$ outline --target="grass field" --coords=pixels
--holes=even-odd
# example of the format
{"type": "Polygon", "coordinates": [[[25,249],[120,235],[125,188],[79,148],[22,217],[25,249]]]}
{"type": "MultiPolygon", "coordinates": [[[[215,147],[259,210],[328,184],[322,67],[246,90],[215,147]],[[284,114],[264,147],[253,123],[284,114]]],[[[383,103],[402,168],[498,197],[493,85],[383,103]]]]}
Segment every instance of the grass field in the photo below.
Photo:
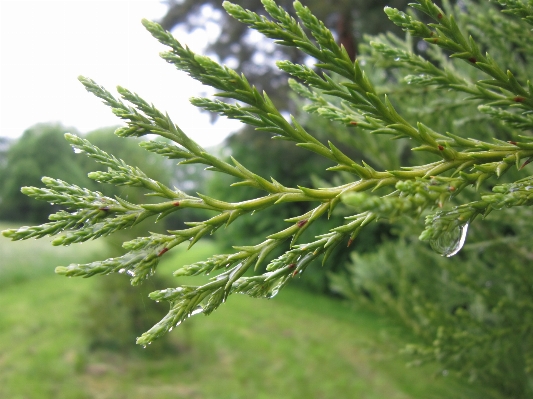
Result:
{"type": "MultiPolygon", "coordinates": [[[[174,350],[159,355],[145,356],[152,348],[136,348],[127,354],[89,350],[80,319],[86,298],[97,286],[99,277],[88,279],[69,279],[53,275],[54,266],[81,260],[100,259],[105,251],[103,243],[93,242],[67,248],[53,248],[40,241],[12,243],[2,237],[0,245],[0,399],[52,399],[74,398],[117,399],[210,398],[225,399],[298,398],[429,399],[452,398],[457,399],[498,398],[481,388],[460,382],[451,375],[435,377],[436,364],[417,368],[405,368],[406,360],[397,351],[414,338],[390,320],[362,310],[355,310],[340,301],[289,288],[271,300],[252,299],[242,296],[230,298],[226,305],[209,317],[197,316],[170,333],[174,350]]],[[[170,253],[160,270],[167,276],[179,265],[204,258],[218,249],[212,242],[199,242],[189,253],[179,249],[170,253]]]]}

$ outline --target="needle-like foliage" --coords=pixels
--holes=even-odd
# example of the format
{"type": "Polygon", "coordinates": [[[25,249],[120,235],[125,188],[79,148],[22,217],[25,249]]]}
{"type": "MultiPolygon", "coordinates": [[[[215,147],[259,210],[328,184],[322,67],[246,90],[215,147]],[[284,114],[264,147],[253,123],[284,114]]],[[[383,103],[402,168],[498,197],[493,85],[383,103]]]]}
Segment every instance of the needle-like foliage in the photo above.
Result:
{"type": "MultiPolygon", "coordinates": [[[[108,235],[151,218],[155,221],[184,208],[198,208],[214,212],[214,216],[203,221],[187,223],[188,228],[138,238],[123,244],[127,252],[120,257],[90,263],[56,267],[60,275],[89,277],[96,274],[125,273],[130,274],[132,284],[139,284],[155,272],[162,255],[185,242],[190,247],[202,238],[235,221],[268,208],[289,202],[312,203],[309,211],[286,220],[288,228],[263,238],[252,246],[235,246],[235,253],[217,255],[204,261],[182,267],[175,272],[175,276],[213,275],[205,285],[170,288],[150,294],[151,299],[169,302],[170,310],[165,317],[136,341],[142,345],[147,345],[190,317],[199,313],[210,314],[235,293],[270,298],[318,258],[325,264],[335,247],[349,247],[368,223],[381,219],[396,220],[404,215],[427,220],[419,239],[431,242],[431,246],[444,257],[456,254],[465,242],[468,226],[479,216],[484,217],[505,207],[531,206],[533,181],[523,170],[520,180],[500,184],[496,180],[512,168],[522,169],[533,157],[533,139],[528,133],[533,126],[533,87],[525,74],[527,70],[512,70],[501,60],[484,51],[484,43],[462,31],[454,18],[428,0],[419,0],[411,6],[434,21],[428,24],[410,14],[387,7],[385,11],[393,23],[446,55],[438,63],[399,45],[393,39],[372,43],[373,51],[395,62],[410,73],[405,79],[413,86],[440,90],[443,95],[466,94],[469,101],[479,103],[479,111],[511,129],[512,140],[491,138],[484,141],[469,138],[459,131],[439,131],[402,113],[401,104],[394,106],[394,92],[390,97],[374,84],[361,61],[352,61],[345,49],[337,44],[332,33],[299,1],[293,2],[298,21],[272,0],[263,0],[267,16],[261,16],[225,1],[224,8],[233,17],[281,45],[294,47],[315,59],[314,67],[279,60],[278,67],[291,76],[290,86],[307,101],[305,109],[331,122],[357,128],[357,134],[378,134],[383,143],[391,138],[408,143],[412,150],[423,153],[430,161],[389,170],[377,170],[364,161],[353,159],[332,142],[319,140],[315,132],[281,113],[265,93],[260,93],[245,77],[205,56],[194,53],[156,23],[143,20],[145,28],[168,49],[160,57],[194,79],[214,88],[219,99],[193,98],[190,102],[201,108],[253,126],[259,134],[270,134],[275,139],[285,140],[328,159],[331,163],[330,172],[353,176],[350,181],[335,187],[286,187],[281,176],[262,176],[234,159],[229,162],[208,152],[188,137],[168,115],[129,90],[118,87],[119,99],[89,78],[80,77],[81,83],[126,123],[115,132],[120,137],[160,136],[166,140],[142,141],[141,147],[166,158],[182,160],[178,164],[204,164],[208,170],[229,175],[237,180],[234,186],[249,186],[263,191],[263,196],[234,203],[165,186],[139,169],[101,150],[82,138],[71,135],[64,136],[77,151],[108,167],[108,171],[90,173],[89,178],[101,183],[139,187],[162,199],[159,203],[133,204],[120,197],[112,198],[48,177],[42,178],[46,188],[24,187],[24,194],[64,207],[44,225],[3,231],[4,235],[14,240],[54,236],[53,245],[68,245],[108,235]],[[328,217],[338,207],[352,210],[344,223],[304,243],[300,242],[303,233],[318,219],[328,217]],[[454,67],[454,63],[462,63],[473,71],[465,75],[454,67]],[[494,194],[482,192],[481,187],[491,180],[494,194]],[[252,269],[265,271],[256,275],[245,274],[252,269]],[[273,254],[281,249],[282,255],[272,260],[273,254]]],[[[523,20],[531,22],[531,5],[524,1],[501,1],[505,14],[500,14],[506,30],[511,30],[523,20]]],[[[529,57],[532,47],[524,43],[524,57],[529,57]]]]}

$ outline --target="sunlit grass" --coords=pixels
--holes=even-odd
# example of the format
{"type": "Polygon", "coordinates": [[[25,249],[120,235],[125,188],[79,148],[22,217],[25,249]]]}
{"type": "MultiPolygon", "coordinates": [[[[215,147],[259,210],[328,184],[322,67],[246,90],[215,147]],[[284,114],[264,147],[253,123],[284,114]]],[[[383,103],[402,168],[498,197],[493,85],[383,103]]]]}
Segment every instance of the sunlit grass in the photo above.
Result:
{"type": "MultiPolygon", "coordinates": [[[[155,356],[142,356],[154,348],[136,348],[127,355],[103,351],[89,352],[87,339],[83,333],[80,317],[86,299],[97,286],[99,277],[88,279],[69,279],[53,275],[54,266],[82,258],[86,260],[102,258],[97,253],[106,249],[93,242],[60,250],[33,241],[23,248],[0,238],[0,251],[13,251],[8,260],[9,266],[2,260],[2,276],[11,282],[0,285],[0,398],[103,398],[154,398],[365,398],[370,399],[445,398],[472,399],[493,397],[480,388],[460,383],[451,376],[437,378],[432,375],[439,369],[434,365],[411,369],[405,367],[406,360],[397,351],[413,337],[389,320],[361,310],[356,311],[340,301],[289,288],[271,300],[250,299],[244,296],[234,296],[210,317],[197,316],[170,333],[175,350],[155,356]],[[19,272],[27,278],[13,279],[8,275],[19,272]]],[[[207,240],[199,243],[189,252],[179,249],[170,253],[161,266],[162,273],[167,276],[180,265],[205,258],[220,248],[207,240]]],[[[167,277],[169,286],[177,283],[173,277],[167,277]]]]}

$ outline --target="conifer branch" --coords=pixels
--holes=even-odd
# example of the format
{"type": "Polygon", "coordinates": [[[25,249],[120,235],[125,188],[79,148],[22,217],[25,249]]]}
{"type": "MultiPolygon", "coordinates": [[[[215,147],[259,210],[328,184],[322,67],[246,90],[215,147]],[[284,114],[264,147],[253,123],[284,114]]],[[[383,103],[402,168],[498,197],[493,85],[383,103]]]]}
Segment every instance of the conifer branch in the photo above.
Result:
{"type": "MultiPolygon", "coordinates": [[[[335,164],[327,170],[349,172],[358,179],[321,188],[287,187],[270,176],[264,177],[253,172],[233,158],[228,162],[209,153],[190,138],[164,113],[135,93],[119,86],[117,98],[90,79],[79,77],[86,89],[101,99],[127,125],[115,131],[120,137],[160,136],[167,141],[143,141],[140,147],[167,158],[180,160],[179,164],[203,164],[210,170],[238,178],[234,186],[250,186],[263,191],[265,195],[239,202],[229,202],[202,194],[192,195],[169,187],[80,137],[65,135],[71,146],[109,169],[88,176],[96,182],[147,189],[148,195],[162,198],[162,202],[136,204],[50,178],[42,178],[46,188],[24,187],[23,194],[66,208],[50,216],[50,222],[43,225],[3,231],[4,235],[14,240],[55,236],[53,245],[66,245],[100,237],[135,225],[152,216],[159,220],[180,209],[195,208],[214,211],[215,215],[202,221],[186,223],[188,228],[138,238],[124,243],[125,255],[107,260],[58,267],[55,272],[67,276],[89,277],[97,274],[124,273],[130,275],[132,284],[138,284],[156,272],[161,256],[186,241],[190,247],[204,237],[244,216],[287,202],[313,202],[314,209],[287,219],[288,227],[266,237],[254,246],[234,246],[235,253],[216,255],[206,260],[187,265],[174,272],[175,276],[214,275],[205,285],[170,288],[152,293],[151,299],[170,303],[169,314],[136,341],[143,345],[148,344],[192,316],[201,313],[210,314],[235,293],[270,298],[320,256],[324,263],[340,243],[349,247],[365,226],[379,219],[398,220],[404,216],[419,218],[426,215],[426,227],[419,237],[444,256],[452,256],[464,242],[468,225],[479,215],[485,216],[504,207],[533,205],[531,177],[494,186],[492,194],[474,193],[477,198],[452,206],[462,192],[472,185],[479,191],[487,180],[504,175],[514,164],[520,170],[533,159],[533,139],[525,134],[509,141],[494,139],[490,142],[464,137],[454,132],[442,133],[422,122],[411,123],[403,114],[402,104],[395,105],[376,88],[360,61],[352,62],[346,50],[337,44],[331,31],[297,0],[294,4],[298,21],[272,0],[262,0],[269,17],[262,16],[225,1],[224,7],[230,15],[280,44],[297,48],[316,59],[320,73],[305,65],[279,60],[278,67],[296,78],[289,81],[291,88],[307,101],[305,110],[327,119],[378,134],[412,139],[412,150],[434,155],[437,161],[389,170],[377,170],[363,161],[358,163],[331,142],[322,143],[293,118],[285,118],[265,93],[261,93],[242,75],[205,57],[194,53],[155,23],[144,20],[143,24],[154,37],[169,48],[161,57],[201,83],[216,88],[219,99],[192,98],[193,105],[244,123],[320,155],[335,164]],[[346,204],[355,214],[345,217],[345,222],[301,244],[302,234],[320,218],[329,217],[340,204],[346,204]],[[265,273],[253,276],[244,275],[251,267],[257,271],[266,267],[265,273]],[[271,261],[273,251],[283,247],[285,253],[271,261]]],[[[465,93],[480,103],[479,110],[506,125],[521,130],[532,129],[533,92],[529,81],[517,78],[480,49],[481,45],[465,35],[452,15],[447,15],[429,0],[421,0],[411,6],[435,19],[434,24],[425,24],[398,10],[386,8],[389,18],[413,36],[420,37],[459,58],[491,78],[483,80],[467,79],[437,52],[429,59],[416,55],[397,40],[383,37],[370,43],[374,53],[409,72],[408,83],[465,93]]],[[[507,1],[505,11],[518,15],[531,24],[530,5],[517,1],[507,1]]]]}
{"type": "Polygon", "coordinates": [[[533,7],[530,1],[514,0],[498,0],[499,4],[506,8],[503,11],[504,13],[513,14],[518,16],[529,24],[533,26],[533,7]]]}
{"type": "Polygon", "coordinates": [[[436,45],[452,53],[451,57],[462,59],[481,71],[489,75],[492,79],[477,81],[477,85],[482,88],[497,89],[502,89],[506,99],[493,102],[487,105],[510,106],[517,106],[530,111],[533,107],[533,91],[528,80],[525,88],[515,77],[511,71],[505,72],[489,54],[483,55],[479,46],[470,35],[467,39],[459,28],[453,16],[448,16],[437,6],[428,0],[421,0],[416,3],[411,4],[412,7],[428,15],[436,22],[427,26],[404,13],[386,6],[385,10],[391,21],[414,36],[422,37],[426,42],[436,45]],[[425,29],[420,28],[424,25],[425,29]]]}

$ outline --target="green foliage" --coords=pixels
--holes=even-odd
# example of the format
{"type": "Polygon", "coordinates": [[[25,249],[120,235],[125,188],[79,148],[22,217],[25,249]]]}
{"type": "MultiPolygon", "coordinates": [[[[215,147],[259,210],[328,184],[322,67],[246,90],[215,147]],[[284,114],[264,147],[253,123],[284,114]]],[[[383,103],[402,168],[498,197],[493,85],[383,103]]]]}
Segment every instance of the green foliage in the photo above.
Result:
{"type": "MultiPolygon", "coordinates": [[[[125,353],[132,351],[131,344],[139,334],[159,320],[165,313],[163,307],[152,301],[144,301],[149,292],[165,287],[165,281],[157,275],[146,285],[132,287],[123,276],[113,275],[100,280],[85,298],[82,320],[83,333],[87,338],[89,350],[105,349],[125,353]]],[[[158,176],[158,181],[168,184],[171,180],[169,163],[154,154],[148,154],[140,148],[134,140],[123,140],[112,134],[115,128],[104,128],[88,133],[85,137],[93,143],[109,151],[115,156],[134,163],[152,176],[158,176]]],[[[123,242],[147,233],[147,226],[136,225],[106,237],[107,256],[120,256],[123,242]]],[[[107,197],[119,195],[130,202],[141,202],[144,196],[142,191],[128,185],[123,186],[110,184],[100,187],[107,197]]],[[[158,356],[166,352],[177,352],[167,339],[163,339],[152,347],[148,355],[158,356]]],[[[94,162],[88,157],[83,159],[82,168],[87,173],[94,173],[94,162]]],[[[163,225],[152,226],[151,231],[163,232],[163,225]]],[[[104,165],[98,173],[106,174],[106,169],[104,165]]],[[[83,200],[89,200],[86,195],[83,200]]]]}
{"type": "MultiPolygon", "coordinates": [[[[91,189],[97,189],[99,186],[85,176],[94,169],[94,163],[78,159],[63,137],[65,133],[79,134],[74,129],[64,127],[58,124],[39,124],[26,130],[22,137],[7,148],[4,158],[5,165],[1,168],[0,191],[1,202],[0,213],[0,219],[15,221],[41,222],[45,220],[51,209],[48,204],[31,200],[31,196],[25,195],[20,190],[20,186],[32,186],[40,184],[42,175],[52,176],[56,179],[67,181],[91,189]]],[[[93,143],[109,150],[115,155],[128,160],[135,160],[136,164],[148,172],[158,176],[160,181],[170,181],[170,173],[162,160],[158,157],[144,152],[132,141],[123,141],[112,135],[114,128],[105,128],[88,133],[86,137],[93,143]]],[[[129,190],[123,187],[108,186],[100,188],[107,196],[121,195],[134,201],[138,201],[137,197],[143,195],[137,190],[129,190]]],[[[53,209],[60,209],[57,205],[53,209]]]]}
{"type": "MultiPolygon", "coordinates": [[[[48,125],[42,124],[28,130],[24,136],[9,149],[9,162],[6,169],[6,182],[12,189],[4,186],[6,201],[3,218],[24,221],[31,215],[35,221],[44,220],[44,216],[50,212],[50,206],[42,202],[34,201],[28,202],[28,196],[20,195],[20,185],[36,184],[44,173],[96,189],[97,185],[85,176],[95,166],[88,162],[75,162],[75,155],[65,141],[63,135],[67,129],[57,125],[48,125]],[[20,196],[23,200],[16,203],[15,210],[25,208],[25,215],[21,215],[18,211],[12,214],[8,212],[9,201],[16,201],[20,196]],[[21,169],[29,176],[35,176],[33,181],[24,180],[21,169]],[[12,195],[15,188],[17,195],[12,195]]],[[[101,281],[86,299],[86,314],[84,318],[85,331],[91,338],[91,347],[107,346],[119,350],[129,349],[125,341],[132,340],[162,317],[161,306],[150,312],[143,311],[149,307],[157,307],[152,301],[145,303],[139,301],[139,297],[146,297],[149,292],[164,286],[158,278],[159,285],[148,287],[128,287],[127,281],[110,277],[101,281]]],[[[88,133],[86,137],[96,144],[110,150],[114,154],[128,160],[136,160],[136,164],[162,181],[170,181],[170,175],[164,161],[153,154],[147,154],[132,140],[125,141],[113,135],[114,128],[105,128],[88,133]]],[[[73,186],[67,191],[63,180],[44,178],[47,189],[26,189],[21,190],[31,197],[45,198],[58,196],[54,203],[57,210],[61,206],[79,207],[98,200],[103,194],[73,186]]],[[[123,229],[106,240],[107,249],[99,252],[110,255],[120,253],[122,242],[147,233],[146,226],[136,226],[133,228],[123,229]]],[[[3,260],[7,265],[0,270],[2,285],[22,281],[35,276],[27,276],[28,269],[12,271],[10,265],[13,261],[14,254],[3,252],[3,260]]],[[[107,197],[111,198],[115,195],[120,195],[130,201],[137,202],[144,196],[137,190],[132,190],[125,187],[108,185],[102,188],[107,197]]],[[[38,266],[51,260],[45,255],[38,255],[32,262],[35,266],[34,275],[38,276],[48,271],[38,266]]],[[[55,224],[55,228],[63,229],[69,222],[55,224]]],[[[51,233],[45,230],[35,234],[38,236],[51,233]]],[[[96,216],[86,212],[83,217],[90,218],[96,216]]],[[[161,227],[155,227],[156,231],[163,231],[161,227]]],[[[166,343],[162,342],[158,347],[163,348],[166,343]]],[[[106,173],[103,167],[101,173],[106,173]]],[[[99,255],[94,253],[93,258],[99,255]]]]}
{"type": "MultiPolygon", "coordinates": [[[[246,129],[229,138],[225,144],[231,151],[231,156],[244,162],[250,170],[261,170],[263,175],[270,176],[283,176],[284,183],[293,186],[299,185],[310,186],[313,181],[313,176],[319,176],[330,164],[325,160],[302,149],[296,148],[290,142],[280,141],[273,142],[267,135],[259,135],[251,129],[246,129]],[[255,156],[259,153],[265,153],[265,158],[255,156]]],[[[258,237],[266,236],[284,229],[287,225],[284,220],[294,215],[307,212],[310,208],[308,204],[299,202],[291,202],[264,209],[261,217],[238,218],[231,226],[231,234],[219,234],[215,236],[216,240],[229,248],[237,242],[242,245],[254,245],[258,237]]],[[[260,190],[252,187],[231,187],[231,184],[236,182],[235,178],[225,175],[216,175],[209,178],[206,185],[206,194],[212,197],[224,198],[227,202],[240,202],[261,195],[260,190]]],[[[302,279],[298,279],[295,283],[307,286],[316,291],[327,291],[326,277],[321,268],[314,268],[309,270],[302,279]]],[[[342,223],[342,217],[337,215],[328,220],[319,220],[306,231],[304,239],[309,239],[330,228],[335,227],[335,223],[342,223]]],[[[335,255],[335,264],[341,266],[344,262],[339,261],[335,255]]],[[[273,252],[272,257],[281,255],[281,250],[273,252]]]]}
{"type": "MultiPolygon", "coordinates": [[[[432,358],[441,362],[444,371],[456,370],[470,380],[477,380],[494,387],[511,397],[529,397],[531,393],[531,354],[529,330],[531,285],[529,274],[528,223],[531,213],[528,206],[530,177],[523,178],[529,157],[513,168],[502,162],[475,165],[473,169],[463,171],[476,186],[476,194],[463,189],[462,196],[469,200],[461,205],[450,208],[448,201],[456,202],[456,188],[460,186],[462,179],[434,177],[429,183],[417,179],[396,186],[401,196],[378,199],[365,193],[352,193],[344,199],[358,209],[374,210],[390,220],[397,221],[392,240],[365,253],[353,254],[348,274],[330,276],[335,290],[359,302],[363,301],[376,310],[388,311],[426,339],[428,345],[413,345],[405,348],[413,357],[414,365],[432,358]],[[434,252],[454,257],[450,259],[435,258],[429,248],[418,242],[419,227],[404,215],[425,215],[422,205],[428,200],[440,204],[443,208],[426,216],[426,228],[420,238],[429,240],[434,252]],[[478,216],[486,217],[483,223],[464,223],[478,216]],[[499,176],[497,181],[492,181],[486,173],[499,176]],[[467,231],[469,236],[464,249],[458,252],[465,242],[467,231]]],[[[483,81],[486,77],[483,71],[472,71],[471,62],[451,63],[440,50],[430,46],[424,53],[425,59],[405,51],[413,44],[390,36],[382,35],[371,39],[364,62],[387,67],[397,83],[383,88],[389,92],[391,87],[403,113],[423,121],[437,131],[449,131],[467,134],[465,144],[476,142],[481,148],[488,139],[504,146],[514,145],[521,130],[529,137],[530,133],[525,119],[529,113],[515,110],[521,105],[506,106],[485,102],[487,93],[467,100],[452,93],[443,98],[440,91],[428,91],[433,85],[439,87],[446,81],[461,81],[451,75],[464,77],[457,88],[463,92],[467,81],[483,81]],[[443,66],[440,73],[427,74],[432,65],[443,66]]],[[[498,54],[498,60],[513,60],[512,68],[524,76],[527,56],[516,57],[515,50],[496,33],[500,29],[517,29],[518,21],[506,18],[489,5],[467,2],[468,13],[455,12],[461,31],[484,33],[480,38],[491,54],[498,54]]],[[[482,82],[477,88],[465,90],[469,95],[484,86],[482,82]]]]}
{"type": "MultiPolygon", "coordinates": [[[[392,314],[425,339],[427,344],[414,344],[406,347],[405,351],[413,356],[412,365],[437,359],[441,363],[443,372],[456,370],[470,381],[482,381],[485,385],[494,387],[510,397],[529,397],[531,339],[529,333],[531,282],[530,269],[525,250],[528,240],[517,235],[527,230],[527,224],[523,222],[521,231],[513,231],[512,235],[496,236],[506,224],[501,218],[483,227],[489,231],[470,229],[469,236],[476,244],[467,245],[454,261],[443,258],[435,258],[434,253],[412,236],[406,235],[398,240],[384,244],[374,251],[363,254],[353,254],[353,265],[349,276],[331,275],[333,286],[340,292],[360,303],[365,302],[374,309],[392,314]]],[[[530,213],[517,215],[529,219],[530,213]]]]}
{"type": "MultiPolygon", "coordinates": [[[[54,179],[45,178],[46,189],[26,188],[24,193],[69,208],[52,215],[50,224],[4,231],[4,235],[15,240],[59,234],[53,243],[60,245],[85,241],[136,225],[147,218],[159,219],[183,209],[201,209],[215,215],[205,220],[187,223],[188,227],[125,242],[126,255],[96,262],[57,267],[57,274],[88,277],[97,274],[128,273],[134,286],[154,274],[163,255],[185,241],[191,247],[203,237],[246,217],[290,203],[301,203],[304,210],[285,219],[290,226],[268,235],[262,242],[234,247],[236,251],[181,267],[175,276],[215,275],[202,285],[186,285],[152,292],[149,298],[170,303],[170,312],[136,341],[145,346],[195,314],[210,314],[235,293],[270,299],[319,257],[325,265],[338,244],[350,246],[361,232],[382,219],[394,223],[397,248],[417,235],[443,256],[465,260],[463,267],[428,254],[420,244],[410,244],[404,257],[395,257],[390,243],[379,247],[372,253],[356,258],[356,264],[367,256],[373,266],[352,274],[352,290],[388,307],[415,329],[435,339],[431,347],[420,347],[413,351],[492,385],[517,398],[531,395],[531,305],[527,261],[531,255],[522,240],[527,234],[523,215],[529,215],[531,181],[523,169],[533,157],[533,143],[529,133],[533,91],[527,75],[531,47],[528,41],[516,41],[522,56],[517,57],[499,41],[485,39],[528,28],[529,8],[519,1],[501,5],[512,14],[518,14],[525,21],[498,12],[492,5],[463,1],[469,12],[463,17],[446,2],[444,10],[426,0],[411,5],[434,21],[428,25],[416,16],[387,7],[385,11],[390,20],[412,36],[407,41],[385,34],[370,43],[369,58],[353,62],[345,48],[337,44],[332,33],[299,1],[294,2],[295,18],[271,0],[262,0],[269,18],[228,2],[223,3],[228,14],[281,45],[297,49],[316,60],[315,69],[303,63],[279,60],[278,67],[292,76],[291,87],[308,101],[305,110],[334,124],[392,138],[399,144],[395,146],[381,136],[361,140],[361,163],[332,137],[326,139],[313,132],[313,125],[298,122],[295,117],[286,118],[265,92],[261,93],[242,75],[190,50],[154,22],[142,21],[150,33],[170,50],[160,56],[197,80],[216,89],[219,100],[192,98],[194,106],[229,117],[324,158],[329,164],[328,170],[346,181],[334,184],[311,178],[311,186],[288,185],[281,176],[261,176],[232,157],[230,162],[205,151],[162,112],[137,95],[119,86],[120,100],[88,78],[79,78],[88,90],[104,101],[126,124],[115,132],[122,137],[161,136],[165,141],[142,141],[143,149],[188,164],[203,164],[211,171],[232,177],[235,185],[261,191],[262,196],[231,202],[203,194],[191,195],[163,183],[79,137],[65,136],[73,146],[109,169],[88,175],[97,182],[145,188],[159,203],[130,202],[118,196],[114,198],[54,179]],[[478,251],[468,256],[460,252],[470,226],[471,240],[484,248],[508,229],[513,240],[504,243],[513,254],[478,251]],[[307,236],[318,220],[339,214],[346,219],[324,231],[307,236]],[[399,67],[388,76],[378,75],[370,63],[399,67]],[[478,40],[466,33],[470,30],[488,34],[478,40]],[[417,39],[423,54],[413,52],[413,37],[417,39]],[[516,209],[502,220],[502,207],[516,209]],[[425,229],[410,220],[426,220],[425,229]],[[408,147],[414,155],[403,155],[408,147]],[[263,273],[250,275],[252,268],[263,273]],[[499,221],[491,227],[491,217],[499,221]]],[[[337,281],[344,293],[351,289],[337,281]]]]}

